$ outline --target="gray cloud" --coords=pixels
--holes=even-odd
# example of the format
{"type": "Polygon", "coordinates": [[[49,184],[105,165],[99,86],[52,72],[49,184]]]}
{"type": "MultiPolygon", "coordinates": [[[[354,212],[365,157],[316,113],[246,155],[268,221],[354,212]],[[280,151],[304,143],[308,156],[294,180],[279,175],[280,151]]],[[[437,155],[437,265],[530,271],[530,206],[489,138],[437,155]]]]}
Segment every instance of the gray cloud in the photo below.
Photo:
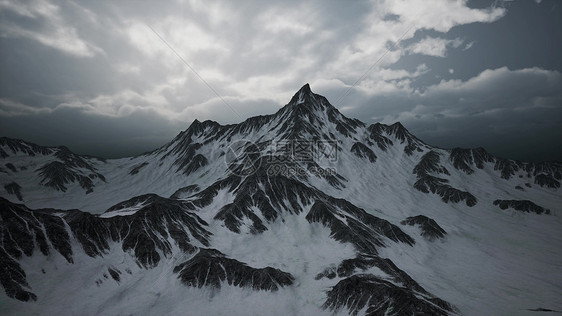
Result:
{"type": "MultiPolygon", "coordinates": [[[[511,64],[490,65],[480,56],[481,48],[491,46],[482,35],[469,31],[478,26],[492,29],[517,12],[517,7],[506,9],[486,3],[475,8],[473,2],[439,0],[430,5],[425,1],[358,1],[353,3],[336,1],[283,1],[231,3],[188,0],[162,4],[149,1],[121,2],[57,2],[34,0],[25,2],[0,1],[0,44],[4,48],[0,52],[0,132],[5,135],[24,138],[45,144],[64,143],[89,153],[105,155],[124,155],[164,143],[195,119],[213,119],[223,123],[238,122],[249,116],[275,112],[303,83],[310,82],[315,91],[324,94],[346,113],[364,120],[403,121],[416,132],[440,145],[453,143],[449,129],[456,126],[474,130],[475,119],[496,130],[511,130],[496,119],[502,115],[516,122],[522,117],[534,117],[535,122],[558,111],[556,95],[550,94],[551,83],[559,81],[559,73],[541,64],[507,69],[511,64]],[[160,39],[159,34],[222,96],[227,105],[201,82],[160,39]],[[103,128],[125,136],[113,140],[106,151],[101,149],[103,128]],[[401,49],[392,48],[379,63],[375,63],[402,35],[401,49]],[[344,99],[342,94],[359,78],[363,78],[344,99]],[[543,81],[544,85],[528,84],[521,78],[543,81]],[[82,125],[68,124],[73,115],[82,125]],[[56,131],[77,137],[57,136],[56,131]],[[85,131],[75,131],[80,125],[85,131]]],[[[529,130],[536,132],[546,125],[536,124],[529,130]]],[[[544,2],[536,8],[542,9],[550,4],[544,2]]]]}
{"type": "Polygon", "coordinates": [[[373,121],[391,122],[400,121],[408,128],[426,142],[447,147],[473,147],[482,146],[499,155],[526,160],[543,160],[562,156],[562,150],[556,146],[562,134],[562,77],[561,72],[532,68],[513,70],[503,67],[492,70],[485,70],[477,76],[465,81],[457,80],[444,80],[437,84],[427,87],[424,92],[408,90],[408,88],[396,89],[383,94],[361,94],[362,102],[356,107],[344,112],[345,114],[373,121]]]}

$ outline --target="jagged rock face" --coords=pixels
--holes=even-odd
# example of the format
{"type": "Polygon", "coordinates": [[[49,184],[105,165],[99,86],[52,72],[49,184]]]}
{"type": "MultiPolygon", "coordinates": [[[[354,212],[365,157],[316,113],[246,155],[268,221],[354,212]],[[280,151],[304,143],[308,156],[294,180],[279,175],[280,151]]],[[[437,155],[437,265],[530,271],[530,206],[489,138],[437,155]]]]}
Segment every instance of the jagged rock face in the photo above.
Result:
{"type": "Polygon", "coordinates": [[[449,175],[449,171],[444,167],[440,165],[440,154],[434,151],[430,151],[423,155],[420,161],[416,166],[413,171],[413,173],[422,176],[426,175],[433,172],[433,173],[449,175]]]}
{"type": "MultiPolygon", "coordinates": [[[[431,192],[440,196],[443,202],[447,203],[450,201],[454,203],[465,201],[466,205],[470,207],[476,205],[477,201],[475,196],[468,192],[457,189],[447,184],[449,180],[430,175],[429,173],[433,173],[449,175],[449,171],[444,167],[440,165],[440,155],[434,151],[430,151],[423,156],[418,164],[413,168],[413,173],[417,175],[417,180],[414,184],[414,188],[422,192],[427,193],[431,192]]],[[[455,163],[455,168],[463,168],[464,165],[460,163],[455,163]]]]}
{"type": "Polygon", "coordinates": [[[185,187],[183,187],[174,192],[170,197],[172,199],[181,199],[189,196],[200,191],[200,189],[198,185],[189,185],[185,187]]]}
{"type": "Polygon", "coordinates": [[[418,297],[414,293],[403,287],[396,285],[393,283],[369,274],[364,274],[360,275],[354,275],[340,281],[328,293],[328,298],[324,306],[329,310],[337,311],[343,308],[347,308],[352,315],[357,315],[358,312],[366,308],[365,315],[421,315],[425,314],[432,315],[448,315],[455,310],[447,303],[437,298],[418,297]]]}
{"type": "Polygon", "coordinates": [[[12,182],[4,186],[5,189],[8,193],[9,194],[15,195],[19,201],[23,201],[23,197],[21,193],[21,186],[19,185],[15,182],[12,182]]]}
{"type": "MultiPolygon", "coordinates": [[[[102,159],[77,155],[73,153],[67,148],[63,146],[57,147],[44,147],[20,140],[16,140],[5,138],[0,138],[0,156],[3,158],[16,157],[19,155],[25,155],[34,157],[39,156],[46,156],[53,159],[35,170],[41,185],[60,191],[65,192],[70,184],[77,183],[87,194],[92,192],[95,186],[94,180],[98,179],[105,182],[105,178],[93,165],[92,161],[105,161],[102,159]]],[[[14,173],[18,172],[17,168],[10,162],[5,165],[14,173]]],[[[22,193],[19,193],[18,200],[23,201],[22,193]]],[[[27,166],[21,166],[20,170],[27,170],[27,166]]],[[[21,186],[17,191],[21,191],[21,186]]]]}
{"type": "Polygon", "coordinates": [[[143,168],[148,165],[148,162],[143,162],[133,167],[129,173],[129,175],[134,175],[138,173],[143,168]]]}
{"type": "Polygon", "coordinates": [[[525,172],[530,176],[531,174],[535,176],[535,183],[544,186],[552,188],[559,188],[562,170],[562,166],[558,163],[554,162],[550,163],[546,162],[536,163],[527,163],[519,161],[498,158],[486,152],[483,148],[471,149],[454,148],[451,151],[449,159],[451,160],[456,168],[470,175],[474,172],[473,165],[479,169],[483,169],[486,163],[493,164],[494,170],[499,171],[501,175],[501,178],[509,180],[518,172],[525,172]]]}
{"type": "Polygon", "coordinates": [[[402,225],[408,225],[412,226],[416,225],[420,227],[421,231],[421,235],[431,241],[436,240],[434,239],[444,238],[446,234],[447,234],[445,230],[440,227],[434,220],[423,215],[418,215],[416,216],[409,217],[402,221],[401,222],[402,225]]]}
{"type": "Polygon", "coordinates": [[[3,158],[9,157],[11,155],[20,152],[30,156],[41,155],[49,155],[54,151],[50,148],[47,148],[20,140],[12,139],[4,137],[0,137],[0,146],[5,147],[0,150],[0,157],[3,158]]]}
{"type": "Polygon", "coordinates": [[[375,153],[368,147],[360,142],[356,142],[352,147],[350,151],[360,158],[366,158],[371,162],[376,162],[377,157],[375,153]]]}
{"type": "Polygon", "coordinates": [[[0,205],[2,248],[7,257],[0,259],[9,264],[10,274],[19,276],[3,282],[7,294],[14,298],[27,297],[23,288],[27,287],[24,274],[16,273],[22,269],[17,262],[10,258],[21,259],[23,255],[31,256],[37,248],[46,257],[54,250],[61,254],[69,263],[73,263],[74,250],[71,245],[76,242],[81,246],[83,251],[90,257],[102,256],[111,251],[110,244],[114,242],[120,243],[123,250],[132,254],[138,265],[147,268],[155,267],[161,259],[161,254],[168,256],[172,254],[173,242],[185,253],[194,253],[199,245],[209,246],[209,233],[206,229],[207,224],[190,211],[193,207],[190,203],[167,199],[154,195],[147,195],[131,199],[113,207],[106,212],[112,217],[97,216],[75,210],[67,211],[47,209],[43,210],[31,210],[22,205],[14,204],[0,197],[0,205]],[[138,209],[134,214],[121,216],[112,214],[123,208],[138,205],[138,209]]]}
{"type": "MultiPolygon", "coordinates": [[[[535,176],[535,184],[537,184],[541,186],[547,186],[547,187],[556,189],[560,188],[560,182],[553,177],[552,175],[544,174],[540,174],[535,176]]],[[[559,176],[558,179],[560,179],[559,176]]]]}
{"type": "Polygon", "coordinates": [[[396,242],[402,242],[411,245],[415,243],[413,239],[394,225],[386,221],[369,214],[344,200],[329,199],[325,201],[318,200],[313,204],[306,218],[309,222],[318,222],[328,227],[332,230],[332,237],[339,241],[353,243],[359,251],[366,254],[377,254],[376,247],[384,247],[385,243],[381,237],[386,237],[396,242]]]}
{"type": "Polygon", "coordinates": [[[389,136],[395,137],[400,144],[405,144],[404,151],[409,157],[415,152],[422,152],[425,144],[407,131],[402,124],[398,123],[390,125],[391,126],[378,123],[369,126],[368,130],[370,134],[370,139],[376,143],[381,150],[386,151],[388,146],[392,146],[395,144],[389,138],[389,136]]]}
{"type": "Polygon", "coordinates": [[[520,211],[524,212],[540,214],[544,213],[546,214],[550,214],[550,210],[542,207],[528,200],[494,200],[493,204],[500,207],[503,210],[510,208],[520,211]]]}
{"type": "Polygon", "coordinates": [[[289,273],[269,267],[256,269],[234,259],[227,258],[224,254],[214,249],[201,249],[194,257],[187,261],[178,265],[173,270],[186,286],[200,287],[206,286],[216,288],[220,288],[223,282],[234,286],[251,288],[255,290],[277,291],[281,287],[293,285],[294,277],[289,273]]]}
{"type": "Polygon", "coordinates": [[[446,183],[450,182],[445,179],[439,178],[429,175],[425,175],[418,178],[413,187],[422,192],[427,193],[431,192],[440,196],[443,202],[447,203],[450,201],[454,203],[458,203],[465,200],[467,206],[471,207],[477,204],[477,200],[471,193],[454,188],[446,183]]]}

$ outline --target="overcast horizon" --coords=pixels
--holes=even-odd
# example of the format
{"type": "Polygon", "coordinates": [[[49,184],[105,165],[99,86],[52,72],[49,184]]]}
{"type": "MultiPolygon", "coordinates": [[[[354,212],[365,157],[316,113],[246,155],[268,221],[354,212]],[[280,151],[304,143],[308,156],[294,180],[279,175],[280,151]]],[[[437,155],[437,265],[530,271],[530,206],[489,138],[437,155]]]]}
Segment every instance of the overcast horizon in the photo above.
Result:
{"type": "Polygon", "coordinates": [[[425,143],[440,147],[482,147],[500,157],[530,161],[562,161],[562,40],[562,7],[558,1],[447,1],[283,1],[234,3],[223,1],[176,0],[165,4],[146,1],[95,2],[77,1],[5,1],[0,2],[0,136],[22,139],[46,146],[63,145],[78,153],[110,158],[130,156],[152,150],[170,141],[195,120],[213,120],[223,124],[237,123],[256,115],[272,114],[285,105],[302,85],[308,82],[315,93],[323,95],[347,117],[359,119],[367,124],[400,122],[425,143]]]}

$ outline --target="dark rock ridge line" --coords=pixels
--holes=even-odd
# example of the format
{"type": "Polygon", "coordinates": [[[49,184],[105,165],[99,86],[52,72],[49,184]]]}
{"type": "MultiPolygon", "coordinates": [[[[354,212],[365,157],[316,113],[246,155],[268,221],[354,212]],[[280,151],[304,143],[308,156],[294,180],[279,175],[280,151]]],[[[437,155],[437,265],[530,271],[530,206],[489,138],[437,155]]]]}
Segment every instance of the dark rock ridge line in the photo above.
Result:
{"type": "Polygon", "coordinates": [[[404,151],[410,157],[415,151],[419,152],[423,152],[423,148],[428,146],[413,135],[400,123],[397,122],[391,125],[387,125],[380,123],[371,124],[367,129],[369,133],[369,139],[375,142],[382,151],[386,151],[389,146],[393,146],[394,142],[386,136],[392,136],[402,144],[405,144],[404,151]]]}
{"type": "MultiPolygon", "coordinates": [[[[97,171],[91,161],[93,159],[101,161],[106,161],[100,158],[78,155],[72,152],[66,147],[62,146],[56,147],[45,147],[20,140],[11,139],[3,137],[0,140],[0,158],[8,158],[12,154],[23,153],[30,156],[35,156],[39,155],[48,156],[52,156],[53,161],[48,162],[36,170],[40,178],[40,184],[64,192],[67,190],[67,185],[71,183],[77,183],[88,193],[92,193],[95,186],[93,180],[98,179],[105,182],[105,177],[97,171]]],[[[9,162],[10,168],[14,173],[17,169],[9,162]]]]}
{"type": "Polygon", "coordinates": [[[173,241],[184,253],[194,253],[198,248],[197,244],[208,246],[210,234],[206,229],[207,224],[191,211],[195,208],[188,202],[167,199],[154,195],[146,195],[123,202],[113,208],[115,210],[124,205],[143,205],[137,212],[131,215],[105,218],[76,210],[67,211],[50,209],[31,210],[23,205],[12,203],[0,197],[0,231],[2,239],[0,261],[6,264],[0,280],[8,296],[18,299],[22,298],[33,299],[33,295],[28,290],[25,274],[17,262],[23,255],[31,256],[36,248],[46,257],[53,251],[60,253],[69,263],[73,263],[73,256],[76,251],[71,245],[75,242],[79,243],[86,254],[91,257],[102,256],[110,251],[110,241],[121,243],[122,250],[131,253],[138,265],[147,269],[156,266],[161,259],[161,254],[167,256],[171,255],[173,241]]]}
{"type": "Polygon", "coordinates": [[[320,279],[325,277],[332,279],[336,277],[345,278],[358,273],[361,273],[373,267],[377,267],[382,271],[387,274],[389,279],[396,283],[403,284],[401,285],[413,291],[429,295],[431,295],[405,272],[397,267],[389,258],[382,258],[372,255],[363,255],[358,256],[355,258],[343,260],[337,267],[333,266],[326,269],[317,275],[315,279],[320,279]]]}
{"type": "Polygon", "coordinates": [[[134,175],[138,173],[142,169],[149,164],[147,163],[149,162],[145,162],[147,161],[143,162],[134,166],[129,172],[129,175],[134,175]]]}
{"type": "Polygon", "coordinates": [[[346,278],[338,282],[327,294],[327,299],[323,306],[325,309],[329,309],[336,312],[345,307],[353,315],[357,315],[359,311],[365,310],[365,315],[449,315],[457,311],[454,307],[441,299],[414,292],[405,287],[400,286],[371,274],[358,274],[346,278]]]}
{"type": "Polygon", "coordinates": [[[0,158],[6,158],[11,155],[2,147],[6,147],[10,150],[12,154],[17,154],[19,151],[30,156],[41,155],[48,155],[53,153],[54,149],[37,145],[32,143],[17,139],[12,139],[5,137],[0,137],[0,158]]]}
{"type": "Polygon", "coordinates": [[[421,236],[422,236],[430,241],[441,238],[444,238],[446,234],[447,234],[445,230],[440,227],[436,222],[436,221],[423,215],[414,216],[408,217],[405,220],[401,221],[401,225],[419,226],[421,230],[421,236]]]}
{"type": "Polygon", "coordinates": [[[396,225],[372,215],[343,199],[337,199],[304,184],[299,180],[279,175],[273,176],[268,176],[265,170],[261,169],[255,173],[243,179],[236,176],[231,176],[217,182],[191,197],[189,201],[198,207],[204,207],[210,204],[220,189],[226,189],[234,194],[234,200],[220,209],[213,219],[222,221],[229,230],[239,233],[246,218],[250,221],[249,231],[254,234],[258,234],[268,230],[267,225],[284,216],[303,213],[310,206],[306,217],[307,221],[311,223],[320,223],[330,228],[334,239],[354,244],[358,250],[365,253],[377,254],[376,248],[385,246],[384,237],[396,242],[402,242],[412,245],[416,242],[396,225]],[[262,214],[255,214],[257,209],[262,214]]]}
{"type": "MultiPolygon", "coordinates": [[[[159,155],[161,161],[169,157],[173,157],[177,172],[182,172],[188,175],[200,169],[208,164],[208,159],[200,151],[204,145],[214,142],[228,142],[253,133],[259,133],[260,137],[258,143],[263,144],[268,140],[266,135],[279,135],[279,139],[286,140],[314,140],[332,141],[337,145],[339,137],[334,134],[340,134],[345,137],[351,137],[357,140],[356,129],[367,126],[357,119],[350,119],[344,116],[322,96],[313,93],[307,84],[294,95],[290,102],[276,113],[269,115],[252,117],[238,124],[228,125],[222,125],[213,121],[207,121],[201,122],[196,120],[184,131],[179,134],[168,144],[146,155],[159,155]]],[[[401,144],[405,144],[405,151],[409,156],[415,151],[422,151],[422,147],[428,146],[411,134],[399,123],[388,125],[377,123],[368,127],[370,134],[366,144],[359,142],[353,146],[352,151],[356,154],[363,156],[372,162],[376,161],[376,156],[370,147],[377,143],[382,150],[386,151],[387,146],[395,144],[392,139],[401,144]]],[[[326,175],[320,173],[331,185],[337,188],[345,187],[342,175],[326,175]]],[[[314,163],[302,166],[308,170],[318,168],[314,163]]]]}
{"type": "Polygon", "coordinates": [[[4,186],[5,189],[8,193],[9,194],[15,195],[19,201],[23,201],[23,197],[21,193],[21,186],[15,182],[12,182],[4,186]]]}
{"type": "Polygon", "coordinates": [[[367,146],[362,143],[358,142],[356,142],[351,148],[351,152],[355,154],[357,156],[361,158],[366,158],[372,163],[376,162],[377,158],[377,157],[373,151],[367,146]]]}
{"type": "Polygon", "coordinates": [[[176,190],[170,197],[170,199],[182,199],[190,196],[191,195],[200,191],[200,187],[197,185],[189,185],[176,190]]]}
{"type": "Polygon", "coordinates": [[[470,207],[476,205],[477,201],[476,197],[469,192],[460,190],[449,185],[447,179],[436,177],[429,174],[432,173],[449,174],[448,170],[444,167],[440,165],[440,154],[434,151],[430,151],[423,155],[419,163],[413,168],[413,173],[417,175],[417,180],[414,184],[414,188],[421,192],[438,194],[441,198],[443,202],[447,203],[450,201],[454,203],[465,201],[466,205],[470,207]]]}
{"type": "Polygon", "coordinates": [[[492,203],[497,206],[503,210],[510,208],[520,211],[530,213],[543,214],[541,213],[550,214],[550,210],[542,207],[536,204],[529,200],[496,200],[492,203]]]}
{"type": "Polygon", "coordinates": [[[13,173],[17,172],[17,168],[11,163],[6,163],[5,166],[13,172],[15,172],[13,173]]]}
{"type": "Polygon", "coordinates": [[[178,274],[178,276],[184,285],[200,288],[204,286],[216,288],[221,288],[222,283],[225,282],[230,285],[234,286],[251,288],[257,290],[276,291],[281,287],[292,285],[294,281],[294,277],[290,274],[270,267],[260,268],[254,268],[250,267],[244,263],[227,257],[216,249],[201,249],[194,257],[187,261],[176,266],[173,271],[178,274]]]}
{"type": "Polygon", "coordinates": [[[483,169],[486,163],[493,164],[494,170],[499,171],[502,178],[508,180],[515,176],[517,172],[521,172],[526,173],[528,177],[535,176],[535,184],[555,189],[560,188],[560,181],[562,178],[562,164],[557,162],[551,162],[529,163],[519,161],[500,158],[494,156],[485,151],[482,147],[474,149],[453,148],[450,152],[449,160],[453,163],[454,167],[470,175],[474,173],[473,167],[483,169]]]}
{"type": "Polygon", "coordinates": [[[397,267],[390,259],[384,259],[377,256],[367,255],[360,255],[356,258],[343,260],[338,266],[329,267],[316,276],[316,280],[326,277],[332,279],[337,277],[343,279],[332,288],[323,307],[336,311],[345,306],[354,315],[368,305],[374,311],[372,315],[387,315],[384,313],[392,311],[397,313],[396,315],[411,314],[411,307],[416,311],[435,311],[444,312],[444,316],[451,312],[456,312],[456,307],[434,296],[428,292],[405,272],[397,267]],[[364,273],[373,266],[379,269],[387,275],[382,277],[364,273]],[[384,281],[385,286],[377,287],[363,286],[371,280],[384,281]],[[376,290],[378,294],[368,292],[361,294],[363,290],[376,290]],[[412,296],[416,296],[419,300],[411,300],[412,296]],[[354,291],[347,286],[353,287],[358,286],[354,291]],[[368,300],[363,302],[364,298],[368,300]]]}

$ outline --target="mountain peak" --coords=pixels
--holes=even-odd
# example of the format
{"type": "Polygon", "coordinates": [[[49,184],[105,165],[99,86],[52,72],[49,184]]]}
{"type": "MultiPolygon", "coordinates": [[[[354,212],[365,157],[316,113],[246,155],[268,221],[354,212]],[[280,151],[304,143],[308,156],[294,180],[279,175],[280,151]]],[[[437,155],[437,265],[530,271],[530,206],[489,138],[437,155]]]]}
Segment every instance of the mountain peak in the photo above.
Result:
{"type": "Polygon", "coordinates": [[[290,104],[299,104],[304,103],[314,97],[315,94],[312,91],[309,84],[307,83],[299,89],[292,98],[290,102],[290,104]]]}
{"type": "Polygon", "coordinates": [[[304,94],[308,94],[312,93],[309,83],[305,83],[307,84],[303,85],[299,91],[299,92],[304,94]]]}

